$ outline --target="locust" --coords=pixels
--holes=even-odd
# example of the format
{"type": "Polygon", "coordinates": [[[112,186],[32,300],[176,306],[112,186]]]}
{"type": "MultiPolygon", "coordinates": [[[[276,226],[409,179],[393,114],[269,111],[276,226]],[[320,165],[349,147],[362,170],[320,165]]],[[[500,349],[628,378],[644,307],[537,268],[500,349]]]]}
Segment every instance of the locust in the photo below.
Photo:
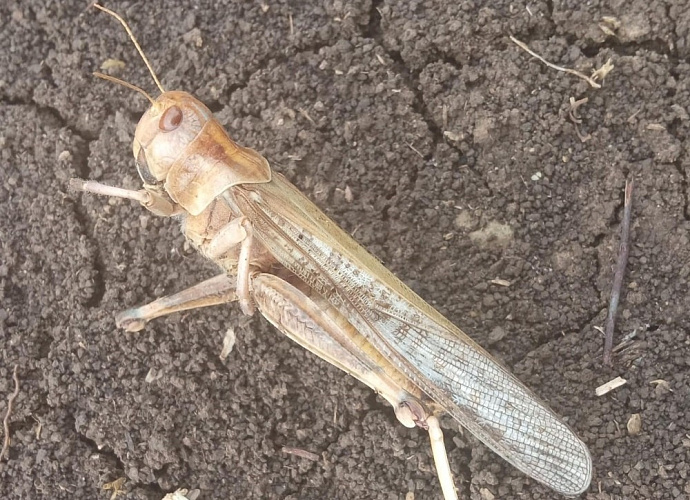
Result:
{"type": "Polygon", "coordinates": [[[75,178],[70,181],[73,190],[136,200],[155,215],[179,219],[184,236],[198,252],[218,265],[221,274],[180,292],[117,314],[115,325],[131,333],[141,330],[154,318],[185,310],[237,302],[245,315],[260,313],[279,331],[308,350],[370,387],[391,405],[400,424],[427,429],[439,480],[445,500],[458,499],[438,419],[447,413],[491,449],[521,471],[563,495],[574,496],[586,491],[592,478],[592,461],[586,446],[567,425],[506,368],[456,326],[430,306],[338,226],[281,174],[273,171],[268,161],[259,153],[234,142],[204,103],[184,91],[165,91],[126,21],[112,10],[94,5],[122,23],[161,93],[155,99],[139,87],[108,75],[96,75],[142,93],[151,103],[136,127],[133,143],[134,158],[143,189],[129,190],[75,178]]]}

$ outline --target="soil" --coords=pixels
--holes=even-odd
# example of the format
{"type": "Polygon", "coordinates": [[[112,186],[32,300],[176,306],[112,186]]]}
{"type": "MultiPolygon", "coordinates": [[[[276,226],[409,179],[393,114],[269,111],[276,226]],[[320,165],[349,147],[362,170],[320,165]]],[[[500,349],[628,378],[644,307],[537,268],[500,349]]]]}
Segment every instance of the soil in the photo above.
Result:
{"type": "MultiPolygon", "coordinates": [[[[264,2],[177,1],[107,2],[129,21],[167,89],[186,89],[207,103],[238,142],[256,148],[343,227],[433,305],[493,353],[567,421],[590,448],[596,470],[586,499],[690,499],[690,249],[689,245],[690,9],[685,1],[542,1],[448,2],[444,0],[264,2]],[[613,367],[602,365],[602,333],[619,246],[625,179],[635,180],[630,254],[617,321],[613,367]],[[550,61],[588,74],[610,59],[615,67],[597,90],[578,77],[548,68],[509,40],[511,34],[550,61]],[[619,375],[627,384],[599,398],[594,389],[619,375]],[[641,432],[630,434],[626,425],[633,414],[641,415],[641,432]],[[572,114],[570,100],[589,99],[572,114]]],[[[154,92],[155,86],[118,23],[82,2],[8,2],[1,3],[0,103],[0,415],[5,416],[15,364],[21,384],[9,420],[12,439],[7,462],[0,466],[0,496],[10,499],[114,498],[102,485],[125,476],[122,498],[155,500],[180,487],[200,489],[202,499],[410,499],[441,498],[425,431],[399,426],[392,409],[365,387],[283,338],[260,317],[244,318],[236,306],[210,308],[158,320],[136,335],[117,330],[112,317],[118,311],[182,289],[213,275],[216,269],[186,245],[176,222],[155,217],[131,202],[76,195],[66,189],[74,175],[131,188],[140,186],[131,155],[132,130],[149,103],[134,92],[91,77],[105,62],[108,72],[154,92]],[[223,337],[232,326],[238,341],[227,359],[220,360],[223,337]],[[318,462],[282,452],[284,445],[318,454],[318,462]]],[[[513,468],[450,419],[443,420],[452,470],[463,498],[551,499],[555,494],[513,468]]]]}

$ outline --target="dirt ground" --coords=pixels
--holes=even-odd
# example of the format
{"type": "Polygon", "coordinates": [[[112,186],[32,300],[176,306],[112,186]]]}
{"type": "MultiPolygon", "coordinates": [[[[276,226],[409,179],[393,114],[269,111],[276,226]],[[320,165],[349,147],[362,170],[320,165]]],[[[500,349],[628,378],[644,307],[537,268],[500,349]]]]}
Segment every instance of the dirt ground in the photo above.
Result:
{"type": "MultiPolygon", "coordinates": [[[[543,1],[449,2],[445,0],[242,2],[176,0],[172,2],[107,2],[131,23],[166,88],[188,90],[210,105],[237,141],[259,150],[327,213],[420,294],[504,362],[567,421],[590,448],[596,470],[587,499],[690,499],[689,187],[690,9],[685,1],[543,1]],[[609,368],[602,365],[602,333],[617,254],[625,179],[635,179],[631,251],[616,330],[616,345],[632,335],[609,368]],[[511,34],[551,61],[589,74],[610,58],[615,67],[598,90],[572,75],[550,69],[511,43],[511,34]],[[628,384],[600,398],[594,389],[620,375],[628,384]],[[632,414],[641,415],[641,433],[631,436],[626,425],[632,414]],[[587,99],[572,116],[570,100],[587,99]]],[[[425,431],[399,426],[391,409],[366,388],[283,338],[260,317],[245,319],[236,307],[217,307],[158,320],[136,335],[116,330],[113,314],[209,278],[216,270],[186,246],[175,221],[156,218],[133,203],[68,193],[66,184],[73,175],[136,189],[139,183],[131,153],[132,130],[148,103],[139,95],[90,76],[110,59],[109,72],[153,91],[154,85],[119,25],[84,2],[8,2],[1,5],[0,112],[0,416],[5,416],[14,366],[18,364],[20,390],[9,420],[12,438],[8,461],[0,466],[0,497],[10,499],[113,499],[102,485],[125,476],[123,498],[156,500],[178,487],[201,489],[201,499],[368,499],[441,498],[425,431]],[[227,328],[234,326],[238,341],[226,361],[218,358],[227,328]],[[282,452],[285,445],[320,455],[316,462],[282,452]]],[[[463,498],[550,499],[557,495],[520,473],[449,419],[443,421],[452,469],[463,498]]]]}

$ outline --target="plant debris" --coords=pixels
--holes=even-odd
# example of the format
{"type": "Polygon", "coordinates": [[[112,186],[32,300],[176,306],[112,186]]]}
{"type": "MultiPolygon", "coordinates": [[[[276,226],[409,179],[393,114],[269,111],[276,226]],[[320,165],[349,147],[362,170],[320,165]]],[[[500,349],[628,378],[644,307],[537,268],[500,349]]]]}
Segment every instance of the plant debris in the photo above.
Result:
{"type": "Polygon", "coordinates": [[[619,376],[600,386],[595,389],[595,394],[599,397],[606,394],[611,391],[626,384],[627,380],[619,376]]]}
{"type": "Polygon", "coordinates": [[[622,223],[620,251],[617,263],[612,287],[611,296],[605,327],[605,338],[603,358],[605,364],[610,366],[611,362],[613,343],[613,337],[615,325],[615,318],[620,298],[620,294],[628,258],[629,250],[630,230],[632,210],[632,201],[633,181],[626,181],[624,201],[624,211],[622,223]]]}
{"type": "Polygon", "coordinates": [[[19,381],[17,371],[19,365],[15,365],[13,370],[14,390],[12,394],[8,398],[7,410],[3,422],[4,434],[4,440],[2,448],[0,452],[0,463],[8,452],[10,444],[10,437],[9,420],[12,410],[13,403],[19,392],[19,381]]]}
{"type": "Polygon", "coordinates": [[[514,37],[510,35],[510,39],[517,45],[525,51],[549,67],[558,71],[565,72],[576,76],[586,81],[592,88],[601,88],[601,84],[597,82],[601,82],[614,68],[610,58],[599,68],[594,71],[590,77],[576,70],[559,66],[551,63],[530,49],[525,43],[518,40],[514,37]]]}

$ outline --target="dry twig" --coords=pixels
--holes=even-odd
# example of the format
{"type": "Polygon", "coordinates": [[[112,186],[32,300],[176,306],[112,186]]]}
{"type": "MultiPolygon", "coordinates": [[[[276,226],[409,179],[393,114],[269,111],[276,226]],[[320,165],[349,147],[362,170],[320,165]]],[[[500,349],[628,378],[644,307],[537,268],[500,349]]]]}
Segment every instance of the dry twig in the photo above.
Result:
{"type": "Polygon", "coordinates": [[[581,124],[582,120],[579,116],[578,112],[578,108],[588,102],[588,98],[586,97],[576,101],[572,95],[569,100],[570,107],[569,112],[569,116],[572,122],[576,124],[581,124]]]}
{"type": "Polygon", "coordinates": [[[411,144],[407,142],[405,142],[407,146],[421,158],[424,159],[424,155],[411,144]]]}
{"type": "Polygon", "coordinates": [[[556,64],[551,63],[530,49],[525,43],[518,40],[514,37],[510,35],[510,39],[517,45],[525,51],[549,67],[556,70],[574,75],[586,81],[592,88],[601,88],[601,84],[597,83],[597,80],[601,81],[614,67],[611,63],[610,59],[600,68],[594,71],[591,77],[584,74],[576,70],[555,65],[556,64]]]}
{"type": "Polygon", "coordinates": [[[293,447],[282,447],[282,452],[293,455],[313,461],[319,461],[320,457],[315,454],[305,450],[293,447]]]}
{"type": "Polygon", "coordinates": [[[578,108],[588,102],[588,98],[584,98],[576,101],[573,97],[570,97],[569,104],[570,102],[569,117],[573,123],[577,134],[579,138],[583,143],[587,141],[591,138],[591,134],[583,135],[579,128],[579,124],[581,124],[582,120],[578,113],[578,108]]]}
{"type": "Polygon", "coordinates": [[[15,387],[13,393],[9,396],[8,401],[6,414],[3,421],[4,433],[4,440],[2,449],[0,452],[0,462],[4,458],[8,451],[10,444],[10,437],[9,420],[13,403],[19,392],[19,382],[17,373],[18,365],[14,365],[13,378],[15,387]]]}
{"type": "Polygon", "coordinates": [[[595,394],[599,397],[606,394],[611,391],[626,384],[627,380],[619,376],[614,379],[607,382],[607,383],[603,384],[595,389],[595,394]]]}
{"type": "Polygon", "coordinates": [[[605,327],[605,340],[603,358],[605,364],[610,366],[613,343],[613,338],[615,323],[615,318],[620,298],[620,294],[628,258],[629,250],[630,228],[631,218],[633,181],[626,181],[624,204],[624,211],[622,223],[620,251],[617,263],[612,287],[611,296],[605,327]]]}

